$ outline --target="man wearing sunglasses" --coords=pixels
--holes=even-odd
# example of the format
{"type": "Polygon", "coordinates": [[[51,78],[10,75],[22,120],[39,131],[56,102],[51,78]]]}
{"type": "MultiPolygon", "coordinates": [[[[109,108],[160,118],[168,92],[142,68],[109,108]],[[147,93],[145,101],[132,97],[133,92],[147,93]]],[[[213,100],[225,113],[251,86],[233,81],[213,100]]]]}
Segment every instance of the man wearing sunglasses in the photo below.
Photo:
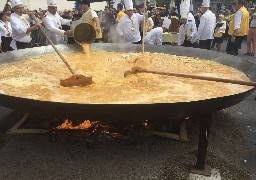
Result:
{"type": "MultiPolygon", "coordinates": [[[[55,45],[59,44],[63,44],[65,43],[64,39],[65,40],[64,36],[70,36],[72,35],[72,31],[70,30],[62,30],[62,25],[66,25],[70,26],[71,24],[71,20],[65,19],[62,18],[57,12],[57,7],[56,0],[47,0],[48,8],[48,10],[45,15],[44,22],[46,33],[51,40],[55,45]]],[[[48,41],[47,44],[50,44],[48,41]]]]}

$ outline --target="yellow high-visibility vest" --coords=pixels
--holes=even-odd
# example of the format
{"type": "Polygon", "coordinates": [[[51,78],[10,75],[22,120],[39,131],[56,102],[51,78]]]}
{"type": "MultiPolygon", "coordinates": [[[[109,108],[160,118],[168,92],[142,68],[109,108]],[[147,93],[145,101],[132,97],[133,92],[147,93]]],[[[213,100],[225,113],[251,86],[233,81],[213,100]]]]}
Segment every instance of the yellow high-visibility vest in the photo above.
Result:
{"type": "MultiPolygon", "coordinates": [[[[92,9],[88,10],[87,17],[85,12],[84,15],[83,13],[82,20],[86,21],[91,25],[93,26],[96,31],[96,25],[96,24],[94,20],[92,19],[91,10],[92,9]]],[[[98,33],[96,32],[96,39],[101,39],[102,37],[102,32],[100,29],[100,33],[98,33]]]]}
{"type": "MultiPolygon", "coordinates": [[[[238,10],[241,11],[243,13],[240,27],[237,32],[236,35],[237,36],[244,36],[248,35],[249,25],[249,13],[245,7],[243,7],[238,10]]],[[[229,29],[228,34],[232,36],[234,33],[235,16],[233,16],[229,24],[229,29]]]]}

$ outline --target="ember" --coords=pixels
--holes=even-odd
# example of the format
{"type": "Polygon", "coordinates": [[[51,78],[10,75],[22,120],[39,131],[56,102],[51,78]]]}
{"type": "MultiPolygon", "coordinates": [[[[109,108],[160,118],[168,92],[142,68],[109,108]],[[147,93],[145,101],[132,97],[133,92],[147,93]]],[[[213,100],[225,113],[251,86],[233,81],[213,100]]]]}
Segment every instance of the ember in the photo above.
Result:
{"type": "Polygon", "coordinates": [[[148,120],[144,120],[146,121],[143,121],[143,124],[146,129],[148,126],[148,120]]]}
{"type": "Polygon", "coordinates": [[[189,117],[185,117],[184,120],[188,121],[192,118],[189,117]]]}

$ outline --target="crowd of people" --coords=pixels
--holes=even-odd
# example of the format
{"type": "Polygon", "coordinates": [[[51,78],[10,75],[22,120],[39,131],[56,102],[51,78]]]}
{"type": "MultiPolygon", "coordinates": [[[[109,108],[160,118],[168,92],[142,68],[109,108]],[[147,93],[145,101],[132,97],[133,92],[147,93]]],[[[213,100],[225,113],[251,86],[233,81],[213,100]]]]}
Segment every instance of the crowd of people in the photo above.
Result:
{"type": "Polygon", "coordinates": [[[70,10],[58,11],[56,0],[47,0],[48,9],[44,10],[40,8],[32,11],[25,9],[22,0],[7,0],[5,7],[0,14],[1,51],[3,52],[46,45],[50,44],[42,31],[44,31],[55,45],[60,44],[68,44],[75,43],[71,26],[74,21],[86,22],[92,25],[96,32],[96,38],[95,42],[104,42],[109,43],[114,42],[133,43],[137,44],[142,43],[143,29],[146,33],[144,43],[154,45],[162,45],[162,39],[163,33],[169,32],[178,34],[177,46],[201,48],[210,50],[215,49],[219,52],[224,39],[229,40],[225,51],[229,54],[237,56],[240,48],[243,41],[247,39],[247,51],[244,55],[254,56],[256,51],[256,5],[247,5],[244,0],[237,0],[233,6],[227,7],[223,7],[214,10],[210,8],[210,0],[204,0],[200,8],[192,10],[191,8],[190,1],[184,0],[180,5],[179,11],[174,7],[169,9],[165,6],[161,7],[147,7],[145,10],[144,5],[134,8],[132,0],[125,0],[119,3],[117,0],[113,8],[105,7],[104,11],[95,11],[91,9],[89,0],[76,0],[80,7],[70,10]],[[146,12],[146,22],[145,28],[143,28],[144,12],[146,12]]]}

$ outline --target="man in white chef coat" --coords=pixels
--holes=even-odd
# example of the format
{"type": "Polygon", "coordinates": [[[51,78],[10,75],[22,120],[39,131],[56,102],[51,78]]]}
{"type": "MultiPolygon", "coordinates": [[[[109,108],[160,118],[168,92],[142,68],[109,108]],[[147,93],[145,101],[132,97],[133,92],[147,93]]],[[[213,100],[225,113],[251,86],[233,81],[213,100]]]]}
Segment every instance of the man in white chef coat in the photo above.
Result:
{"type": "Polygon", "coordinates": [[[32,26],[30,26],[30,24],[33,20],[36,17],[31,13],[27,14],[23,14],[24,10],[23,1],[21,0],[10,0],[11,5],[14,12],[15,13],[12,13],[10,17],[10,21],[12,29],[12,39],[13,39],[10,46],[14,49],[22,49],[34,47],[31,44],[31,40],[32,40],[31,36],[31,32],[39,28],[41,25],[40,23],[36,23],[32,26]]]}
{"type": "Polygon", "coordinates": [[[171,20],[169,18],[165,17],[163,23],[162,27],[158,27],[153,29],[145,36],[145,41],[144,39],[145,44],[156,45],[162,45],[162,40],[163,34],[164,32],[168,32],[169,27],[171,24],[171,20]]]}
{"type": "Polygon", "coordinates": [[[178,46],[193,47],[193,46],[195,47],[194,43],[195,43],[197,38],[196,34],[197,32],[197,28],[195,23],[194,16],[189,11],[189,5],[185,3],[181,3],[180,7],[181,21],[182,23],[179,29],[178,44],[178,46]]]}
{"type": "Polygon", "coordinates": [[[204,0],[202,4],[202,12],[203,14],[200,19],[200,23],[198,29],[197,37],[199,40],[199,47],[202,49],[206,49],[210,50],[212,41],[214,38],[214,31],[216,24],[216,17],[214,13],[209,9],[210,7],[210,0],[204,0]]]}
{"type": "MultiPolygon", "coordinates": [[[[56,0],[47,0],[48,10],[45,15],[44,22],[46,33],[51,40],[55,45],[60,44],[64,44],[64,36],[70,36],[72,35],[72,31],[71,30],[67,30],[67,31],[62,30],[62,25],[71,25],[71,20],[63,19],[57,12],[57,7],[56,0]]],[[[47,44],[50,44],[48,41],[47,44]]]]}
{"type": "Polygon", "coordinates": [[[1,12],[0,15],[0,49],[2,45],[2,51],[5,52],[14,50],[10,47],[10,44],[12,40],[11,36],[12,32],[11,24],[10,23],[8,19],[9,19],[9,18],[5,12],[1,12]],[[1,42],[2,40],[2,44],[1,42]]]}
{"type": "Polygon", "coordinates": [[[141,39],[140,30],[139,32],[140,23],[143,21],[144,17],[144,16],[137,13],[133,13],[133,4],[132,0],[127,0],[125,1],[126,7],[126,15],[123,16],[120,20],[116,28],[118,34],[122,41],[126,42],[127,43],[138,43],[141,39]]]}

